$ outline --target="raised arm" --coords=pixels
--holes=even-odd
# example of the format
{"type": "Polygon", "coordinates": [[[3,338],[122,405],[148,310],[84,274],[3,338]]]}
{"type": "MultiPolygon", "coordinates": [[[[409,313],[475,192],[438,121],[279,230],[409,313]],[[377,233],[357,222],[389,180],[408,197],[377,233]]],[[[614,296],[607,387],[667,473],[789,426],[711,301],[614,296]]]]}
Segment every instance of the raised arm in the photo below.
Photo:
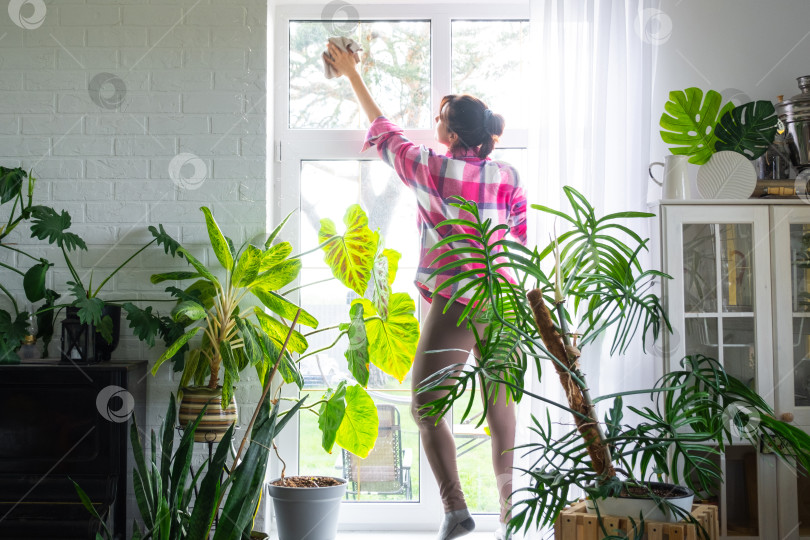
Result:
{"type": "Polygon", "coordinates": [[[384,116],[382,111],[374,100],[370,93],[357,69],[356,63],[352,54],[341,50],[332,43],[328,43],[328,51],[332,58],[331,60],[325,52],[323,56],[325,61],[329,63],[341,75],[345,75],[349,80],[362,108],[366,114],[370,123],[380,116],[384,116]]]}

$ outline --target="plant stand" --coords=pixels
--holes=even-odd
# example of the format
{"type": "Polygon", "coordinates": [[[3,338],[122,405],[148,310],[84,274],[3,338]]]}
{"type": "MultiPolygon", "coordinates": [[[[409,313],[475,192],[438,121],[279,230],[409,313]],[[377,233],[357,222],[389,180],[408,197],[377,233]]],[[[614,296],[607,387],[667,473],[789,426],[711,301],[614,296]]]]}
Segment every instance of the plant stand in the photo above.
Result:
{"type": "MultiPolygon", "coordinates": [[[[596,515],[587,513],[584,501],[580,501],[563,510],[554,525],[555,540],[601,540],[605,536],[599,524],[603,524],[609,534],[632,531],[632,525],[628,517],[603,516],[598,519],[596,515]]],[[[695,525],[686,523],[675,523],[649,522],[645,521],[645,540],[699,540],[703,539],[695,525]]],[[[713,505],[693,505],[691,513],[706,531],[709,536],[709,540],[719,540],[718,508],[713,505]]]]}

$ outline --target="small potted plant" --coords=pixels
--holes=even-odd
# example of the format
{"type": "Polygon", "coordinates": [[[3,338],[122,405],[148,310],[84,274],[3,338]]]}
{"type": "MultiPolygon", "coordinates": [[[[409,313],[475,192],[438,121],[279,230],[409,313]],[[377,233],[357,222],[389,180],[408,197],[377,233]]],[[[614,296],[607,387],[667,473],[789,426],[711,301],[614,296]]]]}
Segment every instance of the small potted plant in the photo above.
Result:
{"type": "MultiPolygon", "coordinates": [[[[165,251],[174,253],[178,244],[165,231],[161,225],[148,228],[154,237],[112,271],[97,285],[93,285],[93,269],[86,285],[71,258],[71,253],[88,249],[85,241],[76,233],[69,231],[72,221],[68,211],[59,212],[48,206],[32,204],[36,179],[21,168],[11,169],[0,167],[0,205],[13,201],[7,225],[0,227],[0,246],[32,261],[33,265],[25,272],[4,263],[2,267],[21,275],[26,299],[31,303],[44,302],[36,311],[38,335],[43,341],[43,357],[47,355],[48,344],[53,334],[55,316],[58,310],[66,307],[68,324],[72,325],[75,335],[88,336],[87,344],[62,351],[65,360],[89,362],[108,361],[117,346],[120,333],[120,318],[122,306],[130,315],[139,310],[127,300],[105,301],[98,297],[104,286],[131,261],[153,244],[163,245],[165,251]],[[46,241],[60,250],[72,279],[66,283],[73,299],[70,303],[55,303],[61,294],[46,288],[46,274],[53,264],[44,258],[38,258],[4,240],[21,224],[29,221],[31,237],[46,241]],[[27,194],[23,195],[27,180],[27,194]]],[[[8,312],[0,311],[0,319],[10,321],[9,329],[0,338],[0,358],[11,355],[30,314],[19,310],[17,303],[10,291],[0,285],[12,304],[16,315],[13,320],[8,312]]],[[[139,326],[138,319],[129,316],[130,324],[138,335],[153,340],[157,330],[168,336],[172,330],[167,320],[161,320],[160,329],[139,326]]]]}
{"type": "Polygon", "coordinates": [[[553,524],[562,510],[583,492],[592,500],[595,513],[615,512],[611,499],[642,501],[642,505],[620,512],[636,520],[650,519],[648,503],[662,511],[661,517],[698,523],[688,514],[692,503],[674,500],[699,490],[708,490],[721,479],[721,472],[708,456],[720,453],[740,432],[763,443],[781,457],[792,455],[806,471],[810,461],[810,437],[801,430],[778,420],[762,398],[728,373],[715,360],[700,356],[684,358],[681,369],[668,373],[651,388],[592,397],[583,368],[586,348],[601,337],[612,339],[611,354],[624,352],[635,335],[656,339],[671,327],[654,288],[656,281],[670,277],[655,270],[642,270],[637,256],[648,243],[620,220],[652,217],[648,213],[622,212],[600,218],[582,194],[567,186],[564,191],[573,209],[573,215],[535,204],[533,208],[565,220],[570,228],[540,251],[506,240],[490,242],[495,225],[481,221],[475,204],[461,199],[455,204],[473,218],[462,223],[472,234],[448,238],[458,252],[466,252],[468,263],[479,263],[482,270],[448,280],[443,287],[463,280],[477,291],[468,317],[490,322],[477,344],[481,353],[477,365],[460,372],[455,365],[425,382],[423,389],[453,388],[446,396],[427,405],[431,414],[444,414],[477,377],[483,377],[485,395],[492,391],[492,384],[506,384],[512,399],[535,399],[571,414],[574,423],[555,428],[550,418],[532,418],[535,441],[516,448],[535,462],[530,468],[519,470],[529,478],[529,486],[512,493],[513,509],[509,527],[511,531],[553,524]],[[526,389],[522,377],[532,361],[540,378],[544,361],[552,365],[566,397],[561,403],[526,389]],[[651,400],[649,407],[626,407],[623,397],[647,394],[651,400]],[[505,280],[497,270],[508,265],[518,274],[517,284],[505,280]],[[632,424],[622,423],[627,408],[640,419],[632,424]],[[666,477],[686,487],[651,482],[666,477]],[[606,406],[604,418],[597,416],[596,404],[606,406]]]}

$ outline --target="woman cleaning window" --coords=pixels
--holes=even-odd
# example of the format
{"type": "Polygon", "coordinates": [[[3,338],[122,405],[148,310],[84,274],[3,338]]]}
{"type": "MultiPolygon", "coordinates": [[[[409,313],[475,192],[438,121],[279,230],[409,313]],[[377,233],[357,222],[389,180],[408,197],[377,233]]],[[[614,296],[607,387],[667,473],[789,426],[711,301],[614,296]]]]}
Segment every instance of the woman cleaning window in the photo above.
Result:
{"type": "MultiPolygon", "coordinates": [[[[526,199],[516,170],[511,166],[488,158],[504,128],[504,118],[491,112],[482,101],[469,95],[448,95],[443,98],[436,116],[435,139],[449,149],[444,155],[415,144],[405,137],[401,128],[386,118],[371,95],[356,67],[356,53],[346,52],[330,41],[323,59],[336,75],[348,78],[363,110],[371,123],[363,150],[375,145],[383,161],[392,167],[403,182],[413,190],[417,201],[421,248],[415,284],[422,295],[431,305],[423,324],[413,366],[412,381],[413,389],[412,412],[419,428],[427,458],[438,483],[446,515],[437,540],[448,540],[463,536],[474,530],[475,524],[467,508],[458,473],[455,441],[447,421],[423,415],[422,406],[442,396],[438,391],[416,393],[422,381],[444,368],[465,363],[470,350],[475,347],[475,336],[467,324],[457,325],[458,319],[475,291],[470,289],[449,305],[449,300],[463,285],[456,284],[434,293],[450,276],[475,268],[471,265],[461,265],[452,270],[453,274],[432,275],[435,269],[454,260],[453,255],[443,256],[454,248],[451,243],[429,251],[445,237],[462,232],[454,226],[436,227],[441,221],[459,217],[460,210],[451,204],[455,195],[477,203],[482,219],[508,225],[510,234],[525,245],[526,239],[526,199]]],[[[500,497],[500,527],[494,537],[503,540],[510,511],[508,498],[512,490],[512,469],[515,431],[515,411],[505,387],[490,389],[487,419],[492,440],[492,460],[500,497]]],[[[507,233],[501,229],[491,241],[500,240],[507,233]]],[[[485,325],[475,322],[480,335],[485,325]]],[[[515,279],[504,270],[506,279],[515,279]]]]}

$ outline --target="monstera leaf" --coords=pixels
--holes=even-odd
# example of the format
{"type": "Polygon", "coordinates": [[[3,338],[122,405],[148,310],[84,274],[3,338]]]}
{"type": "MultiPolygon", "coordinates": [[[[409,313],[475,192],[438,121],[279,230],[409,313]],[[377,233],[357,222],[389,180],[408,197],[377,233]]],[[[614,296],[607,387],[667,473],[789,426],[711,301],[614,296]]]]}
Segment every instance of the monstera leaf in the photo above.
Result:
{"type": "MultiPolygon", "coordinates": [[[[418,322],[414,316],[415,305],[412,299],[405,293],[391,294],[388,317],[384,319],[374,318],[366,321],[366,331],[369,344],[370,361],[384,372],[402,382],[410,369],[412,364],[419,335],[418,322]]],[[[352,304],[361,303],[364,309],[364,313],[367,319],[377,314],[372,302],[366,299],[358,299],[352,304]]]]}
{"type": "Polygon", "coordinates": [[[68,251],[78,249],[87,250],[85,242],[77,235],[66,231],[71,227],[71,218],[70,214],[63,210],[60,214],[50,207],[40,206],[33,206],[31,209],[32,223],[31,228],[31,237],[44,240],[63,248],[68,251]]]}
{"type": "Polygon", "coordinates": [[[774,140],[777,129],[777,119],[774,106],[770,101],[760,100],[741,105],[725,113],[721,118],[715,129],[717,140],[715,147],[715,151],[734,151],[743,155],[750,160],[756,159],[766,152],[769,146],[774,140]]]}
{"type": "Polygon", "coordinates": [[[345,403],[345,413],[336,434],[336,441],[338,445],[361,458],[366,458],[375,445],[378,434],[379,420],[376,406],[370,395],[359,385],[354,385],[346,388],[345,403]]]}
{"type": "Polygon", "coordinates": [[[715,133],[715,127],[719,118],[735,106],[730,102],[721,108],[722,97],[717,91],[709,90],[704,97],[702,89],[692,87],[682,91],[672,91],[669,95],[669,100],[665,105],[665,111],[660,120],[660,125],[663,129],[660,133],[663,141],[668,144],[677,145],[669,148],[673,154],[690,156],[689,162],[700,165],[706,163],[715,151],[715,144],[717,140],[715,133]]]}
{"type": "Polygon", "coordinates": [[[360,206],[355,204],[349,207],[344,218],[346,229],[344,236],[338,236],[334,223],[328,219],[321,220],[321,227],[319,233],[319,242],[323,244],[328,240],[332,240],[323,247],[325,254],[325,260],[338,280],[361,296],[364,294],[369,282],[376,253],[376,237],[368,227],[368,218],[360,206]]]}

